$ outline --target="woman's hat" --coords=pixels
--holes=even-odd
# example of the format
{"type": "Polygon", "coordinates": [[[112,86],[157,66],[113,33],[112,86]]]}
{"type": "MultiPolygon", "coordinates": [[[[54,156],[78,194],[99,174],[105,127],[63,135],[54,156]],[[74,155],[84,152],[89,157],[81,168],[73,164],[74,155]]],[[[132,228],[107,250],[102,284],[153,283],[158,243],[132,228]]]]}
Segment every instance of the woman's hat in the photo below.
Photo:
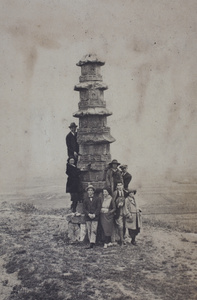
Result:
{"type": "Polygon", "coordinates": [[[108,164],[110,165],[115,164],[120,165],[120,163],[115,159],[114,159],[108,164]]]}
{"type": "Polygon", "coordinates": [[[134,194],[135,195],[137,191],[134,189],[130,189],[126,190],[127,195],[132,194],[134,194]]]}
{"type": "Polygon", "coordinates": [[[86,189],[87,192],[91,187],[95,192],[95,187],[94,189],[93,185],[89,184],[87,188],[86,189]]]}
{"type": "Polygon", "coordinates": [[[76,122],[72,122],[69,127],[70,128],[76,127],[75,128],[79,126],[74,123],[76,122]]]}

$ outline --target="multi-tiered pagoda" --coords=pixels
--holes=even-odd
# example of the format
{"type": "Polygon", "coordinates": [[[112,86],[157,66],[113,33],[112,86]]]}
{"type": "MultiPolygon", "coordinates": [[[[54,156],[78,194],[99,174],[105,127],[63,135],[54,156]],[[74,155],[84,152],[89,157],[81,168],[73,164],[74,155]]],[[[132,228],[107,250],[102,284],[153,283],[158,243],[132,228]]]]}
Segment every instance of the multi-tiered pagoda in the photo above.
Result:
{"type": "Polygon", "coordinates": [[[81,75],[79,78],[79,83],[73,89],[80,92],[80,101],[78,105],[79,110],[73,114],[73,116],[79,118],[78,141],[80,149],[79,151],[81,155],[78,162],[78,166],[81,170],[81,177],[84,190],[90,182],[95,187],[98,192],[105,187],[105,174],[108,164],[111,160],[110,149],[110,144],[116,140],[110,135],[110,129],[107,125],[107,117],[112,114],[106,107],[106,103],[104,99],[104,91],[108,88],[106,84],[104,84],[100,72],[100,68],[106,63],[93,54],[90,54],[83,57],[76,65],[81,67],[81,75]]]}

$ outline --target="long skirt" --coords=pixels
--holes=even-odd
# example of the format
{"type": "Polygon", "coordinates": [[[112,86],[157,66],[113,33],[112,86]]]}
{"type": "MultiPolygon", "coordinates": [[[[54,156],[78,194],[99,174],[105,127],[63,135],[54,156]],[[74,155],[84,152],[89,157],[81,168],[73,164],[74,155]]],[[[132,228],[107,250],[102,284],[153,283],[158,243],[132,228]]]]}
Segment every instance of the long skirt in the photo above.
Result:
{"type": "Polygon", "coordinates": [[[114,222],[113,221],[113,215],[109,215],[106,213],[101,213],[100,215],[100,219],[101,223],[105,236],[111,236],[113,231],[114,222]]]}

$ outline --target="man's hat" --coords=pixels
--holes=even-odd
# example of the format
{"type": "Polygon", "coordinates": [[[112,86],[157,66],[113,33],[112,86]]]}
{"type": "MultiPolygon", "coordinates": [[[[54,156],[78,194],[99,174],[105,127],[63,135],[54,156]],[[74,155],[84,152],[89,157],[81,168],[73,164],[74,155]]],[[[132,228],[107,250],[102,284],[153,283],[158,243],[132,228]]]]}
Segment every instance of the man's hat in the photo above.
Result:
{"type": "Polygon", "coordinates": [[[70,128],[77,127],[79,126],[74,123],[76,122],[72,122],[69,127],[70,128]]]}
{"type": "Polygon", "coordinates": [[[127,165],[120,165],[119,168],[121,168],[123,170],[127,168],[129,166],[127,165]]]}
{"type": "Polygon", "coordinates": [[[108,164],[110,165],[115,164],[120,165],[120,163],[115,159],[114,159],[108,164]]]}
{"type": "Polygon", "coordinates": [[[89,184],[87,188],[86,189],[87,192],[91,187],[95,192],[95,187],[94,189],[93,185],[89,184]]]}

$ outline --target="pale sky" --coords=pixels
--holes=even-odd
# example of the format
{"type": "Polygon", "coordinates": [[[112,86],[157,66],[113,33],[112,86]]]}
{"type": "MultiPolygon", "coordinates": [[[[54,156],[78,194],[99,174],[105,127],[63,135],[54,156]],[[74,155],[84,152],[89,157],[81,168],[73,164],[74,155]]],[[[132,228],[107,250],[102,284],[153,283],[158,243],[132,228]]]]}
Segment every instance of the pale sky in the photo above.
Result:
{"type": "Polygon", "coordinates": [[[196,149],[197,125],[196,111],[197,107],[197,71],[196,64],[197,42],[197,0],[189,0],[71,0],[54,1],[50,0],[0,0],[0,34],[1,42],[0,51],[1,75],[0,144],[0,182],[13,184],[18,183],[25,185],[37,178],[41,180],[45,178],[65,178],[66,153],[65,138],[70,122],[79,121],[71,115],[78,110],[79,94],[72,88],[79,82],[80,68],[75,65],[85,54],[94,52],[107,63],[101,69],[103,80],[109,88],[105,93],[106,107],[114,113],[108,119],[108,124],[111,128],[111,134],[116,140],[111,146],[111,157],[129,165],[129,170],[138,181],[145,181],[151,178],[165,178],[180,179],[195,178],[197,161],[196,149]]]}

